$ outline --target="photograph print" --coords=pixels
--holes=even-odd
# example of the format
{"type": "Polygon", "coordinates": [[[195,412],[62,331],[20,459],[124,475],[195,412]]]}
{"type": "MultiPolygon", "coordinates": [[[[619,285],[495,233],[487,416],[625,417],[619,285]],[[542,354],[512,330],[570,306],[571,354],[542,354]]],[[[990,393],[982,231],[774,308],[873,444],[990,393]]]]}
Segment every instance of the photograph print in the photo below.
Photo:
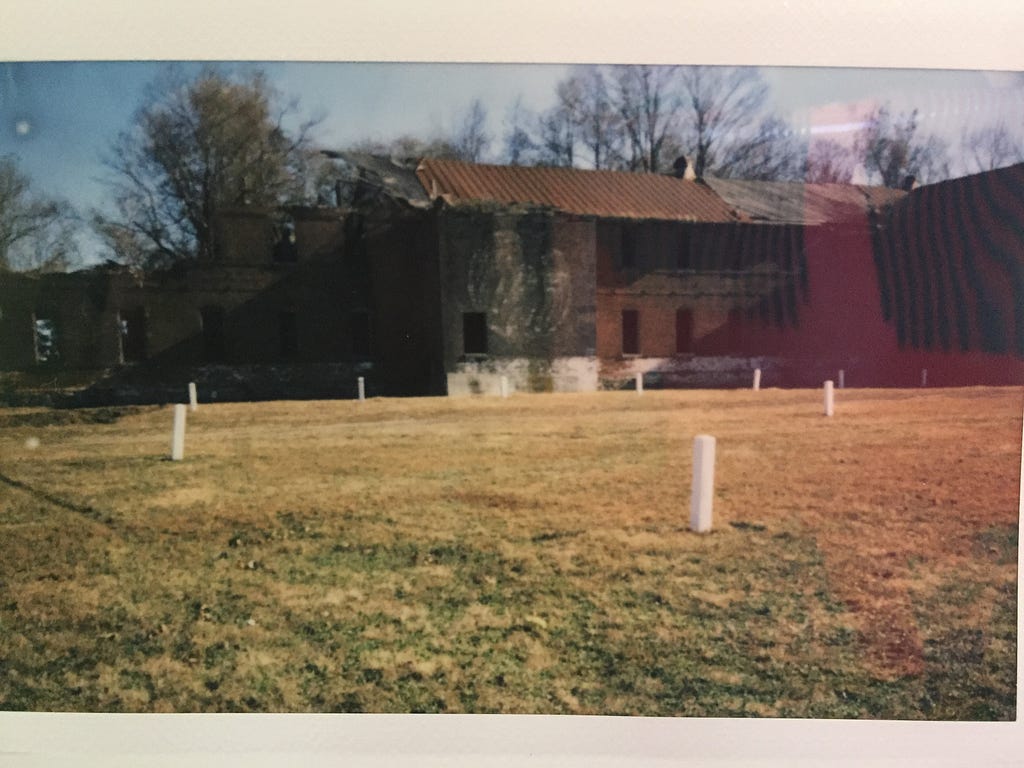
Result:
{"type": "Polygon", "coordinates": [[[81,61],[0,63],[0,710],[12,712],[179,713],[471,713],[970,721],[1016,720],[1018,520],[1024,373],[1024,76],[1017,72],[736,66],[81,61]]]}

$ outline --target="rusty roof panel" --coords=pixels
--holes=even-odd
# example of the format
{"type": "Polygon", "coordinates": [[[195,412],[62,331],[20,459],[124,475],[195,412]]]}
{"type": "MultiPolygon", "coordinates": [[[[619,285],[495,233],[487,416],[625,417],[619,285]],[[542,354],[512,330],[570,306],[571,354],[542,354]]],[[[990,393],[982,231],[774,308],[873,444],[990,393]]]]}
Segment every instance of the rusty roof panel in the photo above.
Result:
{"type": "Polygon", "coordinates": [[[491,201],[508,204],[532,204],[551,207],[567,213],[612,218],[726,223],[738,220],[736,213],[711,189],[699,182],[660,175],[612,171],[563,168],[486,165],[425,158],[417,169],[417,176],[430,197],[444,196],[454,201],[491,201]]]}
{"type": "Polygon", "coordinates": [[[808,184],[796,182],[771,182],[708,178],[708,185],[729,204],[753,220],[774,223],[817,225],[833,222],[846,222],[864,220],[869,208],[886,206],[906,195],[903,191],[880,187],[840,184],[808,184]]]}

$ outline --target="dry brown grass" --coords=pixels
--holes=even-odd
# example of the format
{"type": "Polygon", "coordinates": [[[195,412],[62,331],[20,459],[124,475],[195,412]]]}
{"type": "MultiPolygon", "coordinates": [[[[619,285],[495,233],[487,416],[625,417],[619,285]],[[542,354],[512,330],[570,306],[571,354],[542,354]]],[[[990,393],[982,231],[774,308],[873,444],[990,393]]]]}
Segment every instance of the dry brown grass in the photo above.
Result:
{"type": "Polygon", "coordinates": [[[203,405],[189,420],[185,462],[169,462],[170,408],[0,411],[0,583],[4,597],[0,609],[0,703],[7,708],[151,711],[472,711],[1007,719],[1015,714],[1016,558],[1022,400],[1019,390],[838,391],[836,417],[822,417],[819,393],[806,391],[605,393],[460,400],[434,399],[203,405]],[[687,531],[692,439],[699,432],[718,437],[714,533],[702,537],[687,531]]]}

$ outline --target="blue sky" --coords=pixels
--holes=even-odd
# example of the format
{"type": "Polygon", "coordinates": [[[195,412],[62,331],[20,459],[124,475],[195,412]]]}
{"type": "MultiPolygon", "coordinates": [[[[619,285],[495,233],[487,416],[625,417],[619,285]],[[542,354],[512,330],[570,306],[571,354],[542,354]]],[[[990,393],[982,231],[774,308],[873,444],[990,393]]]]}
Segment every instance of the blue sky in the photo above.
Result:
{"type": "MultiPolygon", "coordinates": [[[[507,94],[522,94],[527,107],[542,109],[551,101],[554,83],[566,73],[564,66],[538,66],[430,64],[411,65],[363,63],[342,64],[274,63],[231,65],[240,69],[259,66],[281,93],[298,99],[300,116],[323,116],[314,136],[322,146],[334,149],[363,138],[387,140],[406,133],[429,136],[450,131],[455,117],[477,96],[490,105],[495,133],[500,133],[507,94]]],[[[103,203],[105,170],[101,161],[114,137],[128,126],[151,84],[169,64],[157,62],[45,62],[41,63],[0,63],[0,155],[13,154],[40,193],[66,198],[83,213],[103,203]]],[[[199,70],[200,63],[175,63],[187,72],[199,70]]]]}
{"type": "MultiPolygon", "coordinates": [[[[301,115],[323,117],[315,135],[320,145],[334,149],[364,138],[387,140],[406,133],[426,137],[451,132],[457,115],[477,96],[489,109],[491,134],[500,138],[507,109],[518,96],[527,108],[541,110],[552,104],[555,83],[567,74],[566,66],[552,65],[348,63],[273,63],[235,67],[259,66],[282,93],[298,99],[301,115]]],[[[0,63],[0,155],[13,153],[40,193],[67,199],[84,215],[104,202],[102,157],[117,133],[128,126],[148,87],[168,64],[158,62],[0,63]]],[[[845,129],[847,138],[865,104],[888,101],[898,110],[919,107],[923,131],[942,134],[955,149],[964,125],[982,125],[1002,120],[1015,129],[1024,127],[1024,88],[1018,76],[972,71],[834,69],[790,67],[761,69],[769,84],[774,108],[800,129],[845,129]]],[[[95,243],[83,241],[90,261],[95,243]]],[[[175,64],[190,72],[200,63],[175,64]]]]}

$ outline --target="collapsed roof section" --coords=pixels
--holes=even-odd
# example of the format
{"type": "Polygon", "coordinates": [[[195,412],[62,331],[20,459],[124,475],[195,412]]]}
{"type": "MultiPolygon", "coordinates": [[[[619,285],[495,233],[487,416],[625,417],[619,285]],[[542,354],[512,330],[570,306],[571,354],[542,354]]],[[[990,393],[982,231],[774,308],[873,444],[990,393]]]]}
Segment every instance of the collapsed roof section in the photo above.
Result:
{"type": "Polygon", "coordinates": [[[725,202],[750,220],[767,223],[815,226],[831,223],[846,223],[864,221],[871,210],[885,207],[904,197],[907,192],[883,187],[847,184],[816,184],[793,182],[747,181],[708,177],[706,182],[725,202]]]}
{"type": "Polygon", "coordinates": [[[345,165],[350,169],[350,183],[357,187],[356,196],[373,197],[383,195],[394,200],[401,201],[415,208],[428,208],[431,204],[431,199],[425,192],[417,177],[414,164],[410,165],[386,156],[356,152],[325,152],[328,157],[345,165]]]}

